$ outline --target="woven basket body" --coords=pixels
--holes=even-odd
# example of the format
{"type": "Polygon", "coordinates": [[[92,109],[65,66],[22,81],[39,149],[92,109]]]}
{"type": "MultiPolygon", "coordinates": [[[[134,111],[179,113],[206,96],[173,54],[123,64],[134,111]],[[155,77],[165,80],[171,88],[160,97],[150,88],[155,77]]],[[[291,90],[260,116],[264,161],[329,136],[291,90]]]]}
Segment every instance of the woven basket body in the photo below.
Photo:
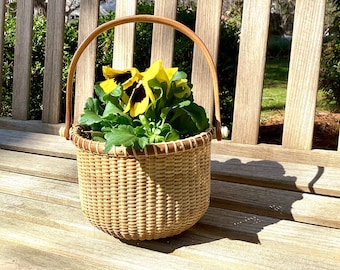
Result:
{"type": "Polygon", "coordinates": [[[148,240],[167,237],[181,233],[194,225],[203,215],[209,206],[210,194],[210,145],[212,136],[210,131],[193,137],[171,143],[150,145],[147,151],[137,153],[131,149],[127,151],[117,148],[107,155],[95,152],[103,145],[81,138],[78,134],[72,135],[72,139],[77,148],[77,157],[81,207],[90,222],[103,231],[116,237],[128,240],[148,240]]]}
{"type": "Polygon", "coordinates": [[[68,139],[72,139],[77,149],[78,176],[79,182],[81,206],[83,211],[91,223],[103,231],[116,237],[128,240],[147,240],[168,237],[181,233],[195,224],[203,215],[209,206],[210,188],[210,148],[212,136],[212,130],[181,140],[173,142],[148,145],[144,151],[137,151],[131,148],[114,147],[108,154],[104,154],[104,143],[96,142],[83,138],[78,128],[71,128],[73,78],[78,60],[86,48],[97,36],[105,31],[126,23],[139,22],[159,23],[170,26],[186,35],[198,45],[204,55],[211,72],[212,77],[215,111],[215,131],[217,139],[221,139],[221,135],[218,81],[215,64],[207,48],[203,42],[192,30],[180,23],[168,18],[149,15],[135,15],[115,19],[99,26],[81,43],[74,55],[70,64],[66,89],[66,105],[65,128],[60,132],[68,139]]]}

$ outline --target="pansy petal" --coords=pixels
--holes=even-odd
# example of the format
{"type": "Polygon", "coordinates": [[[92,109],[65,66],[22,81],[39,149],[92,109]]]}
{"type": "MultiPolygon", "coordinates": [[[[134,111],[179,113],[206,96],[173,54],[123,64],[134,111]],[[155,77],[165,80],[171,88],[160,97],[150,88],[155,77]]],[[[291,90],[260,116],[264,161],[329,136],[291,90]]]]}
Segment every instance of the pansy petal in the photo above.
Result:
{"type": "Polygon", "coordinates": [[[116,89],[118,85],[115,83],[113,79],[108,79],[102,82],[100,82],[100,86],[106,94],[110,93],[111,92],[115,89],[116,89]]]}
{"type": "Polygon", "coordinates": [[[133,117],[135,117],[141,114],[146,113],[144,112],[148,109],[149,103],[149,99],[150,98],[146,97],[140,102],[137,102],[133,104],[133,105],[130,109],[130,115],[133,117]]]}
{"type": "Polygon", "coordinates": [[[163,67],[162,62],[161,60],[157,60],[151,65],[149,69],[144,72],[143,75],[144,76],[143,80],[147,82],[151,80],[155,79],[161,84],[165,82],[167,86],[167,87],[166,91],[168,92],[170,88],[170,82],[167,74],[164,68],[163,67]]]}
{"type": "Polygon", "coordinates": [[[155,102],[155,98],[154,94],[152,90],[149,86],[148,82],[147,82],[143,80],[143,86],[145,90],[146,94],[150,99],[152,103],[155,102]]]}
{"type": "Polygon", "coordinates": [[[124,72],[126,71],[116,70],[112,68],[107,66],[103,66],[102,69],[103,77],[104,75],[105,79],[111,79],[117,76],[118,75],[126,73],[124,72]]]}
{"type": "Polygon", "coordinates": [[[169,80],[171,81],[171,80],[176,72],[178,71],[178,68],[166,68],[165,71],[167,74],[169,80]]]}

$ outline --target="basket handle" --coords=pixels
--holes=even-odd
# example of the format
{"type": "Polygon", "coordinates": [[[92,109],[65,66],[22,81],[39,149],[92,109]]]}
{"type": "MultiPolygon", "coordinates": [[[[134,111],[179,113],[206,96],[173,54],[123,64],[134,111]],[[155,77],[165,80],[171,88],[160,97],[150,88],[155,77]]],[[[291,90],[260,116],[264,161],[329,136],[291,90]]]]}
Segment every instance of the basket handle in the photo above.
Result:
{"type": "Polygon", "coordinates": [[[72,89],[73,79],[77,62],[83,52],[90,43],[93,40],[102,33],[119,25],[127,23],[135,22],[158,23],[172,27],[184,34],[197,44],[205,57],[210,69],[212,77],[214,94],[215,116],[216,139],[221,140],[221,121],[220,112],[219,95],[217,74],[214,62],[207,48],[202,40],[189,28],[177,21],[164,17],[152,15],[134,15],[119,18],[112,20],[101,25],[94,29],[84,41],[80,45],[76,51],[71,61],[67,78],[66,93],[66,105],[65,126],[65,130],[62,132],[66,139],[70,139],[71,117],[72,89]]]}

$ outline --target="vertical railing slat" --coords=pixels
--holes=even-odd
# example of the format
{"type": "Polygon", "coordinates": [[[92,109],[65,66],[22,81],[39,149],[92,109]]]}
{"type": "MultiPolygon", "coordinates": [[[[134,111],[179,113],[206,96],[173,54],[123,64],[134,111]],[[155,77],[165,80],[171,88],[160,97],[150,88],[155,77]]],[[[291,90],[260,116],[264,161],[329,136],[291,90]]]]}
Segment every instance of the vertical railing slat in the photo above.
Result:
{"type": "Polygon", "coordinates": [[[234,103],[234,110],[232,134],[232,141],[238,143],[253,144],[257,144],[258,140],[261,106],[264,74],[264,70],[266,59],[266,52],[268,36],[268,31],[270,15],[271,0],[244,0],[241,35],[240,40],[240,48],[238,64],[236,92],[234,103]]]}
{"type": "MultiPolygon", "coordinates": [[[[158,24],[154,24],[153,26],[151,60],[151,64],[158,59],[162,59],[164,67],[171,67],[172,65],[174,49],[174,44],[175,32],[173,28],[166,26],[158,24]]],[[[155,7],[154,14],[160,16],[167,17],[172,19],[176,19],[177,0],[159,0],[155,2],[155,7]]]]}
{"type": "MultiPolygon", "coordinates": [[[[114,68],[121,69],[129,68],[133,66],[134,51],[135,39],[135,23],[131,23],[122,25],[115,28],[115,32],[114,36],[115,36],[113,57],[113,61],[112,65],[114,68]]],[[[136,14],[137,4],[137,0],[128,0],[130,1],[122,0],[116,0],[116,18],[121,17],[129,15],[133,15],[136,14]]]]}
{"type": "MultiPolygon", "coordinates": [[[[216,64],[217,64],[218,49],[221,23],[220,19],[222,0],[215,0],[213,5],[210,1],[203,0],[199,0],[197,4],[196,26],[195,27],[196,34],[203,40],[210,52],[216,64]]],[[[193,55],[192,73],[191,80],[193,84],[193,92],[195,100],[198,104],[204,106],[207,111],[211,122],[213,118],[214,103],[213,100],[213,85],[209,68],[205,59],[199,48],[195,44],[193,55]]]]}
{"type": "Polygon", "coordinates": [[[62,85],[61,87],[63,63],[64,28],[65,24],[65,1],[55,0],[51,0],[48,2],[47,17],[47,28],[45,54],[44,86],[43,87],[43,104],[42,121],[48,123],[59,123],[60,117],[62,85]]]}
{"type": "MultiPolygon", "coordinates": [[[[4,28],[5,20],[5,8],[6,0],[0,0],[0,66],[3,66],[3,62],[4,40],[4,32],[5,26],[4,28]]],[[[2,87],[0,87],[0,107],[1,109],[2,97],[2,87]]],[[[2,75],[3,71],[1,68],[0,75],[0,81],[2,84],[2,75]]]]}
{"type": "Polygon", "coordinates": [[[32,45],[32,35],[33,13],[33,0],[17,0],[16,29],[16,38],[14,58],[13,90],[12,107],[12,117],[15,119],[24,120],[28,119],[30,88],[31,65],[32,45]]]}
{"type": "Polygon", "coordinates": [[[291,55],[290,60],[287,94],[283,135],[283,147],[306,150],[311,149],[313,136],[314,120],[319,74],[325,12],[325,0],[298,0],[296,3],[291,55]]]}
{"type": "MultiPolygon", "coordinates": [[[[95,81],[95,70],[96,52],[97,42],[94,40],[83,53],[78,62],[76,72],[76,84],[74,116],[74,122],[77,123],[79,116],[82,112],[87,98],[93,95],[93,89],[95,81]]],[[[99,8],[99,0],[82,0],[80,7],[80,13],[78,39],[79,44],[96,28],[98,24],[99,8]]]]}

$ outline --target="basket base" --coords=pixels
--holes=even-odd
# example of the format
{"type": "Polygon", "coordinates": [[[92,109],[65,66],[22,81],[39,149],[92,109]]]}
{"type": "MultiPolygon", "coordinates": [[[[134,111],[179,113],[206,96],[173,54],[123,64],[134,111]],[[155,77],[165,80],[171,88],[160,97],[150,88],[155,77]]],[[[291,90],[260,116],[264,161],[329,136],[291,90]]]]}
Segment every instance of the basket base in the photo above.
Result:
{"type": "Polygon", "coordinates": [[[108,155],[87,151],[76,144],[77,149],[78,177],[82,210],[93,225],[112,236],[127,240],[149,240],[169,237],[179,234],[193,226],[204,214],[208,208],[210,201],[210,154],[211,136],[207,133],[197,138],[203,141],[202,137],[207,138],[200,144],[192,139],[192,148],[188,149],[183,148],[179,151],[151,155],[125,156],[108,155]]]}

